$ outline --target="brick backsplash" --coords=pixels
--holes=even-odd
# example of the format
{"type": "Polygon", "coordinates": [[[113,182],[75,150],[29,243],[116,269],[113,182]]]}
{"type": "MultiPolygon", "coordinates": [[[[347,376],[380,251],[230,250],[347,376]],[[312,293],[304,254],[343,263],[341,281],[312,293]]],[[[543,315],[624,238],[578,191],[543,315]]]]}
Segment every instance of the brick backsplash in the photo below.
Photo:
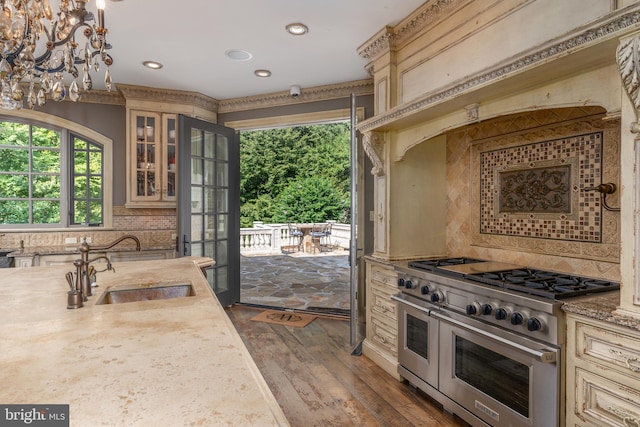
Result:
{"type": "Polygon", "coordinates": [[[113,228],[109,230],[91,229],[70,229],[62,231],[13,232],[7,231],[0,232],[0,248],[16,249],[20,247],[21,241],[25,248],[43,246],[75,246],[84,238],[90,238],[93,244],[106,244],[126,234],[133,234],[141,240],[143,249],[148,248],[170,247],[175,243],[171,236],[176,233],[176,209],[129,209],[122,207],[113,207],[113,228]],[[75,238],[78,243],[65,243],[66,238],[75,238]]]}

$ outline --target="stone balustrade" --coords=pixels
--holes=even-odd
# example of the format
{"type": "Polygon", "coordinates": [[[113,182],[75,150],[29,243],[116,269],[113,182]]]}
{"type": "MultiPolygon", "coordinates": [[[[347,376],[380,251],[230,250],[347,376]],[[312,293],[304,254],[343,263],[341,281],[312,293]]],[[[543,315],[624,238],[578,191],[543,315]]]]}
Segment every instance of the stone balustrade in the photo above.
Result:
{"type": "MultiPolygon", "coordinates": [[[[252,228],[240,228],[240,251],[242,255],[273,254],[282,253],[284,247],[289,246],[290,242],[288,224],[264,224],[263,222],[255,221],[252,228]]],[[[350,240],[350,224],[343,224],[332,221],[326,221],[332,223],[332,231],[329,240],[329,245],[334,248],[348,249],[350,240]]]]}

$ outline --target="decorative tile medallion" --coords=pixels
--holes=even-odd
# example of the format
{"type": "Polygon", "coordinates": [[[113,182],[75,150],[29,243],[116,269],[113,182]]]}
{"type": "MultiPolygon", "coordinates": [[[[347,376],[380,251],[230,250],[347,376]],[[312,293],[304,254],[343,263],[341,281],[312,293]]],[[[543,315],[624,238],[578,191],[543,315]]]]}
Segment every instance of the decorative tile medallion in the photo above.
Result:
{"type": "Polygon", "coordinates": [[[583,189],[597,186],[602,180],[602,131],[588,134],[480,152],[480,233],[500,235],[591,242],[602,242],[602,214],[599,193],[583,189]]]}

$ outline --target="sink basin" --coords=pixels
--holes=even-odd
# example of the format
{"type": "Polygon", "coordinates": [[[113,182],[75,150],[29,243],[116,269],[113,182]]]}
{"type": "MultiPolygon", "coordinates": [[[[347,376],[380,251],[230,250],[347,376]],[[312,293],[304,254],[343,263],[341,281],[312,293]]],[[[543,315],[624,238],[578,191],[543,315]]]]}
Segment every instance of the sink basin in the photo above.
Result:
{"type": "Polygon", "coordinates": [[[194,296],[195,294],[191,283],[179,283],[175,284],[171,283],[166,284],[158,283],[153,284],[139,285],[128,286],[116,289],[107,289],[101,296],[96,303],[97,305],[108,304],[113,304],[142,301],[178,298],[194,296]]]}

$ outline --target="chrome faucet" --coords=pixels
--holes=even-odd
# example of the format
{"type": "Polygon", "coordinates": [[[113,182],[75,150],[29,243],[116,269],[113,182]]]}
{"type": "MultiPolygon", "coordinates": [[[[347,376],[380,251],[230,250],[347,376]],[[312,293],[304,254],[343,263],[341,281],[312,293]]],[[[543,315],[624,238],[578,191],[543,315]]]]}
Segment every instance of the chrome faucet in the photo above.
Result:
{"type": "Polygon", "coordinates": [[[78,291],[83,293],[83,297],[92,296],[91,289],[91,284],[89,267],[92,262],[101,259],[105,259],[107,262],[107,266],[106,270],[111,270],[116,272],[107,256],[100,256],[90,260],[88,255],[92,251],[103,251],[111,248],[123,241],[129,239],[133,240],[136,244],[136,251],[141,251],[141,244],[139,239],[133,235],[124,235],[109,244],[102,246],[96,246],[90,247],[88,243],[84,240],[79,247],[81,258],[78,263],[74,262],[77,268],[77,275],[76,280],[80,285],[78,291]]]}

